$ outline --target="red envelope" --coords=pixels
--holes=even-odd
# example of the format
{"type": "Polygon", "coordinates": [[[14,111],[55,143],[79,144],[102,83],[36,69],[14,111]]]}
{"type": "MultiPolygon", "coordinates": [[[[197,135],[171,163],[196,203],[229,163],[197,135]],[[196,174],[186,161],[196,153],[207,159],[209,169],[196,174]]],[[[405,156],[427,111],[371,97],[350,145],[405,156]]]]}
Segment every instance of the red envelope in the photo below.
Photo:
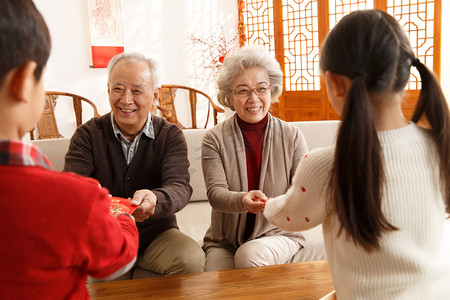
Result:
{"type": "Polygon", "coordinates": [[[111,198],[110,207],[110,213],[114,215],[115,214],[119,212],[123,212],[125,213],[132,214],[138,206],[132,206],[131,203],[131,199],[129,199],[118,197],[109,197],[111,198]]]}

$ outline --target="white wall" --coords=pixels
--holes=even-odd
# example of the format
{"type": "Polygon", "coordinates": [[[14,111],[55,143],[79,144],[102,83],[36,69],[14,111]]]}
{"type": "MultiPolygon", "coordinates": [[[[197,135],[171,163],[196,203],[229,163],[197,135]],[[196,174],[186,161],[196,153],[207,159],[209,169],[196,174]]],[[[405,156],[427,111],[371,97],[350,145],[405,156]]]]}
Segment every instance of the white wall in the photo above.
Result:
{"type": "MultiPolygon", "coordinates": [[[[205,67],[209,62],[203,51],[207,48],[193,42],[189,38],[191,34],[213,44],[214,38],[220,36],[222,27],[225,41],[230,42],[235,38],[238,19],[237,10],[237,1],[225,0],[121,0],[125,51],[137,51],[160,61],[162,76],[162,83],[180,84],[195,87],[216,98],[214,70],[205,67]]],[[[44,16],[49,27],[53,45],[45,76],[45,89],[72,92],[87,97],[95,102],[101,115],[110,111],[106,87],[107,80],[106,69],[93,69],[89,67],[92,63],[90,48],[90,40],[87,5],[86,0],[34,0],[38,8],[44,16]]],[[[441,81],[445,93],[450,100],[450,77],[449,56],[442,50],[441,81]]],[[[450,45],[450,31],[443,28],[450,28],[450,19],[442,18],[442,49],[449,49],[450,45]]],[[[443,16],[450,14],[450,1],[442,1],[443,16]]],[[[182,123],[189,124],[188,115],[179,114],[182,123]]]]}
{"type": "MultiPolygon", "coordinates": [[[[207,41],[215,40],[222,35],[225,41],[230,42],[235,38],[238,20],[237,11],[237,1],[209,0],[147,0],[143,1],[129,0],[121,0],[123,30],[125,51],[136,51],[160,61],[162,83],[180,84],[195,87],[215,97],[215,89],[214,70],[203,67],[207,64],[203,51],[208,49],[190,39],[190,34],[207,41]]],[[[88,13],[86,0],[33,0],[43,15],[49,27],[52,40],[52,49],[45,76],[45,90],[51,90],[72,92],[91,99],[97,106],[101,115],[110,110],[107,93],[107,76],[106,69],[94,69],[89,67],[92,63],[88,13]]],[[[190,119],[187,114],[177,115],[183,124],[190,124],[190,119]]],[[[186,112],[188,107],[176,102],[186,112]]]]}

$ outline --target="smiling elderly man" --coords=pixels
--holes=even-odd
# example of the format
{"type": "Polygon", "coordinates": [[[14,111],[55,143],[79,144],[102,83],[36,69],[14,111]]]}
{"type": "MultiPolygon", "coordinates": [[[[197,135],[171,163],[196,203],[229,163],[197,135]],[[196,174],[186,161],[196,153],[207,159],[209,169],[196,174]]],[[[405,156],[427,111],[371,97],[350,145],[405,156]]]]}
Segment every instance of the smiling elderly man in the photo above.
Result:
{"type": "Polygon", "coordinates": [[[114,57],[110,62],[108,68],[108,90],[111,112],[100,117],[94,118],[77,128],[71,140],[69,149],[66,155],[64,171],[70,171],[99,180],[102,186],[107,187],[113,196],[131,198],[133,203],[138,206],[133,215],[136,219],[140,237],[138,267],[164,275],[169,275],[202,272],[204,268],[204,252],[195,241],[178,230],[175,213],[181,210],[188,204],[192,191],[189,181],[187,150],[184,134],[178,127],[151,113],[160,94],[158,70],[155,61],[136,53],[123,53],[114,57]]]}

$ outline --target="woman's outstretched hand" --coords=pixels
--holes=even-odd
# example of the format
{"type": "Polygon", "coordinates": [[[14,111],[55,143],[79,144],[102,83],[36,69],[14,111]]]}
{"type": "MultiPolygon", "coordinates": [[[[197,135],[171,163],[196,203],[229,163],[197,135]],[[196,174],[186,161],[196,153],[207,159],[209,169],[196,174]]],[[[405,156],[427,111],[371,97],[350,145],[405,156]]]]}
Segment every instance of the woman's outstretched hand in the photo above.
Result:
{"type": "Polygon", "coordinates": [[[253,190],[243,194],[243,195],[241,199],[242,203],[243,206],[246,211],[256,214],[261,213],[264,211],[266,200],[267,202],[267,197],[264,193],[259,190],[253,190]]]}

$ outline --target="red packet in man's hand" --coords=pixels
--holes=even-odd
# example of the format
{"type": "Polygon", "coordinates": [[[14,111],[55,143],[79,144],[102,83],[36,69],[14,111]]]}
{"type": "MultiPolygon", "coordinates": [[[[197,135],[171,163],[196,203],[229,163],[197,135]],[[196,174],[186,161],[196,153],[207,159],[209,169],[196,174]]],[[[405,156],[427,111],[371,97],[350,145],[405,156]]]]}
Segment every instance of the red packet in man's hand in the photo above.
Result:
{"type": "Polygon", "coordinates": [[[131,205],[131,199],[122,198],[118,197],[110,197],[111,200],[110,205],[110,213],[113,215],[120,212],[131,214],[133,213],[138,206],[131,205]]]}

